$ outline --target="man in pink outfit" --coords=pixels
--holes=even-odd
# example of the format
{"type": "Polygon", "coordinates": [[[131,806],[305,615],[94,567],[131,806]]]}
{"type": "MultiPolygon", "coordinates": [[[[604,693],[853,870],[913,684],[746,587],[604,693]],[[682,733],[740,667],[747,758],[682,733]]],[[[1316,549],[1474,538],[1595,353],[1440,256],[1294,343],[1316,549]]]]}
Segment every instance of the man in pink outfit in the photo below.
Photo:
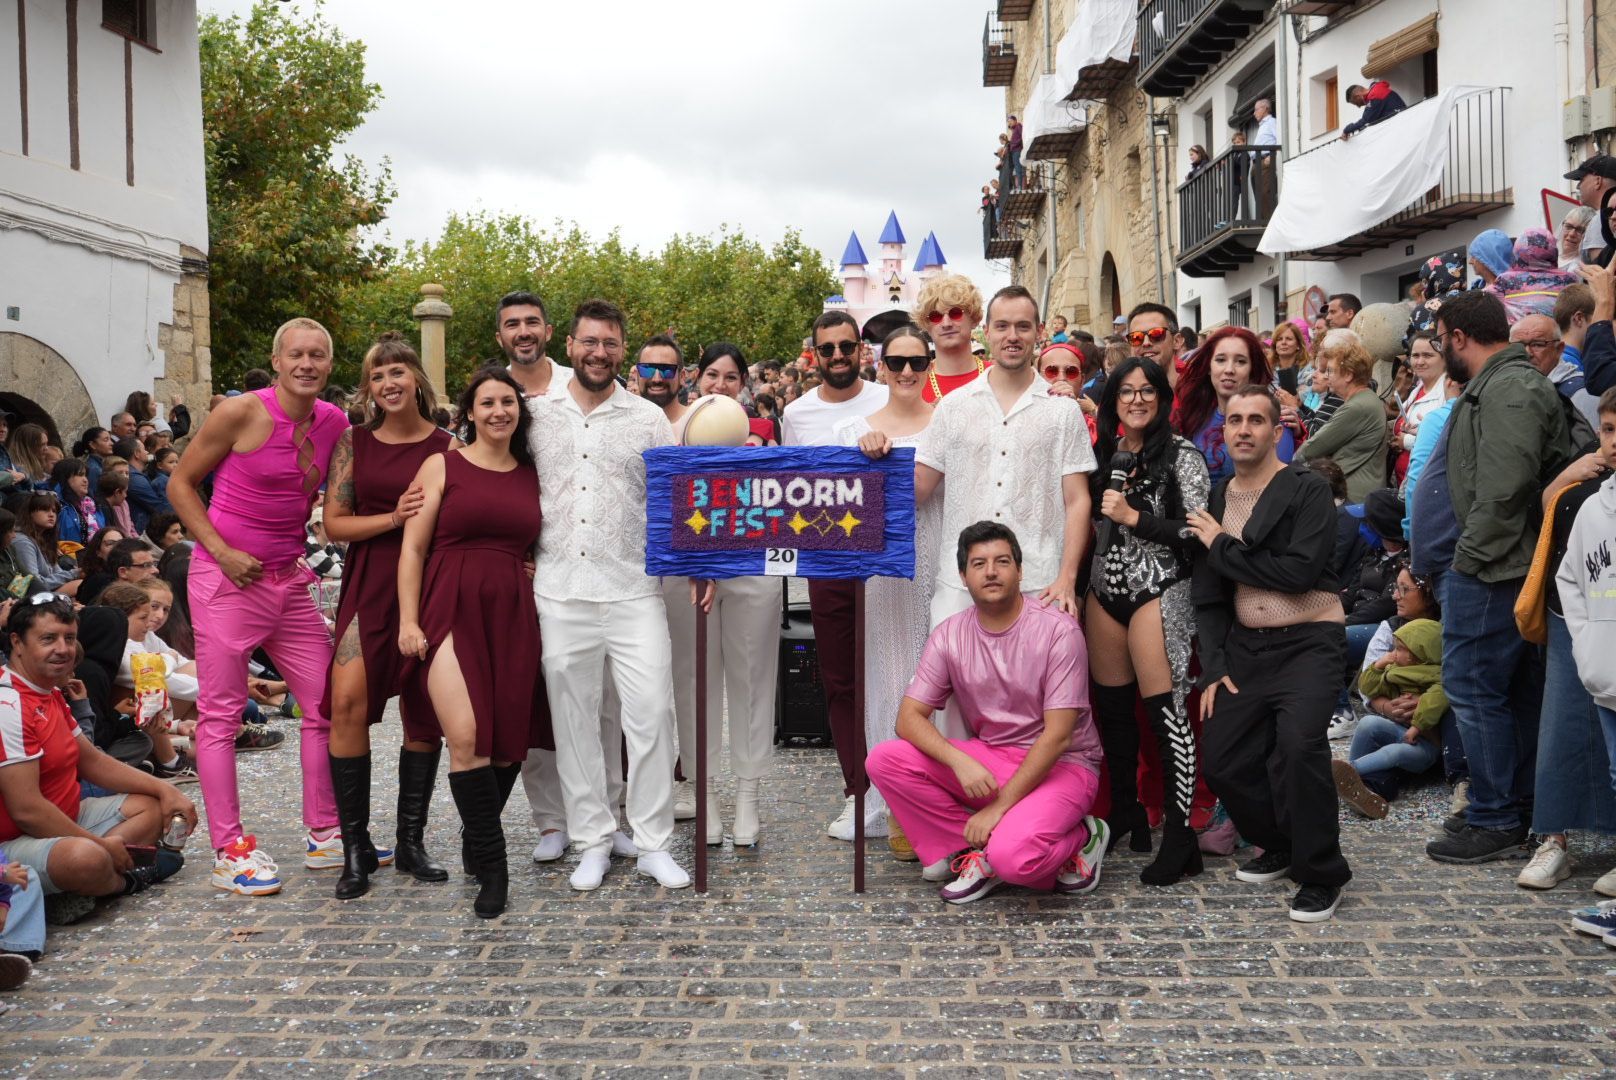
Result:
{"type": "Polygon", "coordinates": [[[1022,553],[1013,531],[997,522],[978,522],[960,532],[957,567],[975,606],[945,619],[929,636],[916,673],[900,706],[896,739],[877,745],[869,755],[866,771],[899,820],[924,865],[926,881],[951,881],[940,889],[942,900],[958,904],[977,900],[1005,882],[1045,891],[1082,894],[1097,886],[1107,842],[1106,825],[1089,815],[1097,793],[1101,748],[1089,708],[1086,648],[1077,619],[1020,591],[1022,553]],[[953,696],[973,737],[963,740],[945,738],[930,717],[953,696]]]}
{"type": "MultiPolygon", "coordinates": [[[[265,648],[304,711],[301,729],[304,823],[307,829],[305,865],[313,869],[341,867],[343,859],[329,757],[329,720],[319,712],[334,645],[316,601],[314,575],[303,561],[306,521],[326,476],[333,449],[348,424],[344,411],[319,399],[332,367],[331,337],[322,325],[301,317],[285,323],[274,336],[271,361],[277,380],[269,387],[226,400],[214,408],[171,476],[168,494],[176,512],[197,543],[188,584],[199,675],[197,769],[216,855],[211,884],[223,890],[249,895],[276,893],[282,888],[275,863],[241,827],[234,744],[248,696],[247,665],[256,648],[265,648]],[[214,475],[212,505],[204,507],[197,488],[209,473],[214,475]]],[[[380,852],[371,861],[390,862],[392,852],[380,852]]]]}

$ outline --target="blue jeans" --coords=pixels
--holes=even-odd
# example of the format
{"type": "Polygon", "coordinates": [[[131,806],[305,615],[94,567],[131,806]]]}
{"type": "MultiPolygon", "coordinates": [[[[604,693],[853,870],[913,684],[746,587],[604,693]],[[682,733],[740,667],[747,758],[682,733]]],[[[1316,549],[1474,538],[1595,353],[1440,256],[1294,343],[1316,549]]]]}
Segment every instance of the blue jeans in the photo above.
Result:
{"type": "Polygon", "coordinates": [[[1572,640],[1564,618],[1551,612],[1547,614],[1547,651],[1545,683],[1536,767],[1536,796],[1532,813],[1532,831],[1542,834],[1560,834],[1575,830],[1616,833],[1616,797],[1612,793],[1611,761],[1606,737],[1595,705],[1579,677],[1572,651],[1572,640]]]}
{"type": "MultiPolygon", "coordinates": [[[[45,950],[46,930],[42,885],[38,873],[30,869],[28,886],[21,888],[14,888],[10,898],[10,907],[0,934],[0,952],[25,953],[36,959],[45,950]]],[[[7,861],[0,856],[0,865],[7,861]]]]}
{"type": "Polygon", "coordinates": [[[1613,790],[1616,790],[1616,711],[1596,705],[1597,712],[1604,732],[1610,766],[1610,777],[1613,790]]]}
{"type": "Polygon", "coordinates": [[[1543,680],[1541,654],[1519,635],[1512,612],[1522,581],[1516,580],[1490,584],[1452,569],[1439,579],[1443,634],[1443,685],[1454,713],[1468,764],[1471,800],[1465,814],[1470,825],[1491,829],[1515,829],[1523,823],[1523,809],[1531,802],[1543,680]]]}
{"type": "Polygon", "coordinates": [[[1417,775],[1426,771],[1438,760],[1440,750],[1437,744],[1422,736],[1411,744],[1402,742],[1409,728],[1371,712],[1361,719],[1352,737],[1348,754],[1349,761],[1360,774],[1366,777],[1391,773],[1398,770],[1417,775]]]}

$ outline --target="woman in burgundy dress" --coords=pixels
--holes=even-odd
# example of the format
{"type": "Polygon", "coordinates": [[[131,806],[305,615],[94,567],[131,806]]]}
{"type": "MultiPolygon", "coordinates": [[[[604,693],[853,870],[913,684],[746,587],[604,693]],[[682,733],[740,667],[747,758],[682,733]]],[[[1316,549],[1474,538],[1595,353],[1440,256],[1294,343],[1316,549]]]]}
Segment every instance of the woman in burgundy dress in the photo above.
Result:
{"type": "Polygon", "coordinates": [[[508,889],[506,846],[500,816],[529,748],[554,749],[541,666],[540,629],[526,562],[535,548],[541,525],[538,482],[528,443],[529,418],[519,386],[504,369],[489,365],[473,375],[458,405],[467,445],[427,458],[413,482],[424,494],[419,513],[407,522],[398,573],[400,624],[398,647],[414,670],[406,673],[405,702],[440,725],[450,754],[449,782],[463,823],[465,859],[481,885],[473,911],[490,919],[504,911],[508,889]]]}
{"type": "MultiPolygon", "coordinates": [[[[368,875],[388,858],[388,852],[378,854],[369,836],[371,752],[368,727],[381,721],[387,699],[400,693],[403,659],[398,650],[397,569],[405,522],[419,512],[425,496],[411,480],[427,458],[459,443],[431,421],[436,396],[415,352],[399,333],[386,333],[366,353],[361,372],[360,399],[367,421],[343,434],[335,449],[324,502],[324,525],[330,540],[348,543],[336,628],[337,646],[327,683],[326,715],[331,716],[331,762],[342,840],[342,873],[334,889],[337,899],[352,899],[368,891],[368,875]]],[[[447,881],[447,871],[432,860],[423,847],[423,835],[441,751],[441,734],[407,702],[401,703],[404,739],[400,752],[395,866],[422,881],[447,881]]],[[[320,852],[311,852],[307,864],[313,867],[320,852]]]]}

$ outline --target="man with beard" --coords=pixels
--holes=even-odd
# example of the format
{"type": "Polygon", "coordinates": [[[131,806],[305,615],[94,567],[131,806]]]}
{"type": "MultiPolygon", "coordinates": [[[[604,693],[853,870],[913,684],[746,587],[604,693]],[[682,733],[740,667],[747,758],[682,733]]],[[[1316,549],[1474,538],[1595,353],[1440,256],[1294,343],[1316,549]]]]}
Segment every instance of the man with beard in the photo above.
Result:
{"type": "Polygon", "coordinates": [[[618,385],[616,378],[624,356],[625,319],[619,307],[602,300],[586,300],[576,308],[566,345],[574,376],[564,389],[528,399],[531,447],[539,478],[544,525],[539,542],[534,587],[544,645],[543,667],[552,711],[569,836],[581,855],[570,884],[580,892],[598,888],[607,872],[617,826],[605,759],[619,748],[602,744],[600,719],[606,666],[618,695],[629,757],[628,813],[640,870],[668,889],[689,886],[689,877],[668,852],[673,824],[674,719],[672,705],[671,646],[660,582],[644,573],[646,474],[642,451],[674,443],[671,426],[659,408],[618,385]]]}
{"type": "MultiPolygon", "coordinates": [[[[832,310],[818,316],[811,327],[812,347],[818,356],[823,383],[785,406],[782,416],[784,446],[838,446],[835,428],[842,420],[869,415],[888,404],[887,386],[859,379],[864,350],[856,321],[845,311],[832,310]]],[[[853,755],[855,715],[854,689],[855,581],[812,579],[808,587],[820,672],[832,733],[844,780],[845,806],[826,831],[835,839],[853,840],[853,785],[857,762],[853,755]]],[[[877,807],[866,808],[866,835],[885,835],[885,812],[877,807]]]]}
{"type": "Polygon", "coordinates": [[[679,392],[683,384],[683,353],[676,340],[667,334],[657,334],[646,340],[641,349],[635,372],[642,397],[661,409],[673,428],[676,442],[682,433],[681,421],[690,408],[680,401],[679,392]]]}
{"type": "Polygon", "coordinates": [[[1502,300],[1489,291],[1469,291],[1444,301],[1435,316],[1447,368],[1468,383],[1448,419],[1443,438],[1420,477],[1413,521],[1426,568],[1441,571],[1436,588],[1443,613],[1443,680],[1470,766],[1470,803],[1463,813],[1447,820],[1441,836],[1427,844],[1427,854],[1436,861],[1467,864],[1525,856],[1528,825],[1522,814],[1530,803],[1543,680],[1540,657],[1518,634],[1512,610],[1536,550],[1541,490],[1573,457],[1563,408],[1552,384],[1532,366],[1524,346],[1508,343],[1510,330],[1502,300]]]}
{"type": "Polygon", "coordinates": [[[573,370],[550,361],[545,351],[553,331],[543,302],[536,294],[525,291],[512,291],[501,298],[496,311],[496,340],[508,361],[508,371],[522,388],[525,397],[543,396],[554,387],[558,389],[573,378],[573,370]]]}
{"type": "Polygon", "coordinates": [[[922,389],[922,398],[933,405],[947,394],[975,380],[986,369],[985,359],[972,353],[972,332],[982,319],[982,300],[980,292],[967,277],[955,274],[932,279],[922,287],[913,312],[913,322],[929,332],[935,345],[936,354],[922,389]]]}
{"type": "Polygon", "coordinates": [[[1152,360],[1167,374],[1170,384],[1176,389],[1179,371],[1179,364],[1176,355],[1178,326],[1176,317],[1170,308],[1159,303],[1144,302],[1135,306],[1128,315],[1126,336],[1132,355],[1152,360]]]}
{"type": "Polygon", "coordinates": [[[1203,773],[1242,836],[1264,850],[1237,870],[1238,880],[1261,883],[1289,877],[1300,886],[1291,903],[1290,918],[1304,923],[1330,919],[1351,873],[1339,847],[1338,810],[1327,734],[1339,684],[1319,673],[1343,671],[1346,660],[1345,616],[1329,564],[1336,534],[1336,512],[1329,483],[1306,467],[1282,462],[1276,451],[1281,432],[1280,403],[1269,388],[1247,384],[1230,397],[1225,414],[1225,441],[1236,474],[1214,486],[1207,510],[1188,512],[1188,526],[1207,550],[1196,561],[1192,590],[1199,623],[1203,773]]]}

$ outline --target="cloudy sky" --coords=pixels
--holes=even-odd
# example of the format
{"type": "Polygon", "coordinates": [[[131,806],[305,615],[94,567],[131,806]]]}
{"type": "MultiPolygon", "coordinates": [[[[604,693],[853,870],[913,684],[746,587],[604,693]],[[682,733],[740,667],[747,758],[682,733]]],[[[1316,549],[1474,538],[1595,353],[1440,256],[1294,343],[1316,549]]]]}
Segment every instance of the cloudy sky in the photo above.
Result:
{"type": "MultiPolygon", "coordinates": [[[[889,209],[895,209],[910,240],[910,263],[927,231],[935,231],[950,265],[990,287],[1006,279],[1004,268],[982,261],[979,189],[990,175],[1003,106],[1002,91],[981,86],[981,33],[988,0],[742,0],[725,3],[612,0],[519,4],[477,0],[421,8],[380,0],[338,0],[325,6],[326,19],[368,47],[368,75],[384,89],[384,99],[348,147],[366,162],[390,157],[398,192],[387,228],[394,240],[434,238],[450,211],[516,212],[540,222],[572,219],[597,236],[617,227],[630,243],[654,249],[675,232],[715,233],[725,223],[769,243],[794,227],[834,262],[854,228],[870,252],[889,209]]],[[[201,0],[204,11],[245,12],[251,0],[201,0]]]]}

